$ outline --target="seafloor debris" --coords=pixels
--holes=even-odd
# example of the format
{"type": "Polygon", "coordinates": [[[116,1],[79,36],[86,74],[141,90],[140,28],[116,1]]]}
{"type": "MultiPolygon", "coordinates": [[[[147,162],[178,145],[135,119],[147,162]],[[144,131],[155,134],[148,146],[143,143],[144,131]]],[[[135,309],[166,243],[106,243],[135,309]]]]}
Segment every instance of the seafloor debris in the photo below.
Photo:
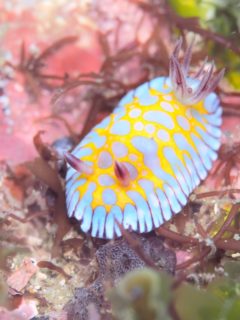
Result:
{"type": "MultiPolygon", "coordinates": [[[[129,245],[124,239],[123,239],[108,243],[102,246],[97,250],[96,255],[99,269],[97,278],[89,287],[76,289],[73,300],[72,300],[66,305],[65,309],[68,313],[68,319],[77,320],[88,320],[88,306],[92,303],[96,306],[98,311],[102,314],[104,313],[104,319],[112,319],[107,317],[110,307],[109,302],[106,301],[105,291],[110,288],[115,284],[127,273],[133,270],[145,268],[146,264],[129,245]]],[[[149,257],[158,268],[162,268],[168,272],[173,273],[176,265],[176,257],[173,251],[164,247],[162,240],[158,237],[152,236],[146,238],[137,236],[135,237],[139,242],[145,255],[149,257]]]]}
{"type": "Polygon", "coordinates": [[[9,310],[3,307],[0,307],[0,319],[3,320],[24,320],[29,319],[33,317],[38,314],[36,303],[36,301],[34,300],[23,299],[18,307],[12,310],[9,310]]]}
{"type": "Polygon", "coordinates": [[[63,161],[60,157],[63,149],[69,150],[100,120],[110,113],[124,94],[144,82],[167,73],[169,57],[175,39],[182,34],[184,48],[191,37],[188,30],[198,34],[193,54],[194,64],[201,65],[204,55],[215,56],[218,67],[227,67],[226,74],[230,73],[231,61],[239,59],[239,48],[236,44],[237,32],[234,38],[224,36],[203,27],[196,18],[184,18],[177,15],[161,0],[148,1],[120,0],[93,1],[90,13],[82,15],[78,6],[83,6],[90,1],[53,1],[48,3],[36,1],[5,1],[0,3],[1,15],[11,21],[0,25],[0,38],[6,40],[0,50],[0,63],[10,62],[1,73],[0,89],[1,119],[1,159],[10,159],[9,165],[4,161],[0,163],[0,229],[0,268],[5,284],[0,286],[2,313],[8,317],[28,311],[24,319],[45,320],[51,319],[65,320],[68,312],[68,319],[106,320],[111,318],[111,299],[107,300],[109,292],[129,271],[151,266],[155,270],[161,267],[174,275],[174,285],[167,292],[176,303],[172,319],[195,320],[196,310],[209,310],[205,318],[218,319],[222,314],[229,315],[229,306],[233,306],[239,319],[239,220],[239,123],[240,92],[234,92],[225,81],[218,90],[223,108],[223,146],[219,154],[219,163],[208,181],[193,193],[188,204],[180,215],[148,237],[135,237],[126,233],[123,240],[107,243],[92,239],[72,227],[64,214],[65,199],[61,177],[65,174],[63,161]],[[17,284],[18,291],[24,290],[22,304],[17,307],[9,304],[5,279],[29,256],[40,262],[38,272],[30,279],[17,284]],[[35,135],[35,143],[42,157],[30,162],[34,154],[33,136],[43,128],[49,133],[50,139],[35,135]],[[52,100],[56,103],[50,104],[50,91],[59,84],[61,85],[52,100]],[[34,41],[43,53],[30,53],[34,41]],[[69,29],[81,39],[75,44],[75,38],[69,37],[69,29]],[[20,160],[29,162],[15,168],[12,164],[20,160]],[[25,4],[34,5],[34,10],[22,9],[25,4]],[[67,135],[71,137],[51,144],[54,140],[67,135]],[[35,98],[35,104],[29,103],[29,94],[35,98]],[[186,281],[195,283],[186,290],[186,281]],[[224,267],[232,261],[232,268],[224,267]],[[231,268],[236,276],[231,279],[231,268]],[[205,290],[196,290],[196,285],[205,290]],[[89,28],[94,35],[90,37],[89,28]],[[228,53],[221,56],[223,50],[228,53]],[[50,124],[46,129],[46,120],[50,124]]]}
{"type": "Polygon", "coordinates": [[[26,258],[23,262],[19,269],[18,269],[12,274],[8,277],[7,281],[8,287],[9,285],[9,290],[12,295],[21,294],[23,294],[23,290],[29,281],[32,276],[37,272],[38,268],[36,261],[33,259],[26,258]]]}

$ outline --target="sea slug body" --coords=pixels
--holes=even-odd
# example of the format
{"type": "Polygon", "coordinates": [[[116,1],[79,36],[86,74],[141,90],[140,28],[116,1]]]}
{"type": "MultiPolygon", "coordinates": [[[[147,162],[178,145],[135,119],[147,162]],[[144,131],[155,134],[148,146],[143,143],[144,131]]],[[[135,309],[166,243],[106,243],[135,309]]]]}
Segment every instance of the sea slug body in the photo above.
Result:
{"type": "Polygon", "coordinates": [[[95,126],[71,153],[66,155],[68,166],[66,178],[66,200],[68,215],[78,220],[81,230],[90,234],[94,237],[111,239],[122,235],[117,222],[125,229],[142,233],[151,231],[170,219],[176,214],[180,212],[187,202],[190,194],[207,175],[217,157],[217,152],[220,146],[222,111],[218,96],[213,92],[223,75],[223,70],[213,76],[213,63],[206,72],[204,65],[195,77],[188,77],[188,71],[191,55],[191,48],[187,49],[183,62],[179,64],[178,57],[182,44],[180,39],[170,59],[170,77],[159,77],[141,85],[124,96],[112,114],[95,126]]]}

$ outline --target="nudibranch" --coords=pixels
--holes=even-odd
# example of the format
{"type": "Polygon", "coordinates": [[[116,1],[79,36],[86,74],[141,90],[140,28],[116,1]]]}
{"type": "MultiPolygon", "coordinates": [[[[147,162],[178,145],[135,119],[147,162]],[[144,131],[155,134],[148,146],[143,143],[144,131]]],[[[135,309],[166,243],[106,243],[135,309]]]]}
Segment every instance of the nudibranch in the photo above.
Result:
{"type": "Polygon", "coordinates": [[[68,165],[66,180],[66,200],[68,216],[77,219],[82,231],[90,234],[94,237],[110,239],[121,236],[120,224],[124,229],[141,233],[151,231],[169,220],[185,206],[191,193],[207,175],[217,157],[217,152],[220,146],[222,114],[219,98],[213,91],[223,76],[224,70],[214,74],[214,63],[209,63],[206,71],[206,60],[194,76],[188,76],[191,57],[191,46],[188,47],[183,60],[179,62],[179,56],[183,40],[179,40],[170,58],[170,71],[169,77],[159,77],[141,85],[128,93],[122,98],[113,113],[93,128],[72,152],[64,154],[68,165]]]}

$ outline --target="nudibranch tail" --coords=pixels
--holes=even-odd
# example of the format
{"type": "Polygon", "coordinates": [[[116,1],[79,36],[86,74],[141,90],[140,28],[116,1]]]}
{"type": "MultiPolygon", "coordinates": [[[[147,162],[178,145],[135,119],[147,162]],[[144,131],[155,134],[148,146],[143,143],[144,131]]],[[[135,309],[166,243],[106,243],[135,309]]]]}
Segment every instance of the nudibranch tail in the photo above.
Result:
{"type": "Polygon", "coordinates": [[[182,37],[177,43],[173,52],[170,58],[170,65],[169,69],[171,83],[176,96],[179,101],[186,105],[195,104],[204,99],[210,92],[214,90],[222,78],[224,74],[225,70],[221,70],[213,77],[214,63],[212,62],[209,68],[205,70],[207,62],[207,58],[204,63],[196,74],[191,78],[189,78],[188,74],[192,53],[193,41],[187,49],[186,53],[183,60],[183,63],[181,64],[178,59],[179,55],[182,45],[182,37]]]}
{"type": "Polygon", "coordinates": [[[207,175],[217,157],[217,152],[220,146],[222,111],[218,96],[212,91],[223,77],[224,69],[214,75],[214,63],[210,64],[206,72],[206,65],[201,66],[195,77],[188,76],[193,44],[189,46],[181,64],[178,59],[182,45],[182,39],[177,43],[170,60],[170,76],[155,78],[127,93],[120,101],[113,113],[93,128],[72,152],[64,154],[68,165],[66,180],[66,202],[69,217],[73,217],[78,220],[81,230],[90,234],[94,237],[111,239],[121,236],[120,223],[124,229],[142,233],[153,230],[172,218],[175,214],[179,213],[186,204],[191,193],[207,175]]]}

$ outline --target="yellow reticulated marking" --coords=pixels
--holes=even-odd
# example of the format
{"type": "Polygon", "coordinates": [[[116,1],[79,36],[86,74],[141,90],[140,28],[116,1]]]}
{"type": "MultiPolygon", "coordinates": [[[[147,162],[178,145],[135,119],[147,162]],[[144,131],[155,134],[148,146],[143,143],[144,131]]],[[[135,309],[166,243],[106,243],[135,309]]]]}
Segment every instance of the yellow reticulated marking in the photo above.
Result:
{"type": "Polygon", "coordinates": [[[108,187],[115,191],[117,199],[116,204],[123,209],[127,203],[133,203],[126,193],[128,190],[137,191],[144,199],[148,198],[145,192],[138,184],[138,180],[142,178],[151,180],[156,187],[162,188],[164,182],[155,176],[150,169],[144,163],[144,158],[142,153],[135,149],[131,142],[133,137],[140,136],[151,138],[158,144],[158,150],[157,154],[160,161],[161,166],[165,172],[175,177],[175,174],[166,158],[164,156],[163,149],[167,146],[172,148],[175,152],[177,156],[182,162],[186,166],[183,156],[184,152],[190,157],[187,151],[180,151],[173,138],[174,133],[181,133],[192,147],[196,151],[197,151],[190,134],[193,133],[199,137],[198,133],[195,129],[197,125],[205,131],[204,125],[194,118],[188,110],[194,108],[202,115],[207,114],[202,101],[192,106],[186,106],[177,101],[173,93],[164,94],[153,89],[150,89],[150,94],[154,96],[158,97],[158,101],[150,106],[143,106],[138,98],[134,97],[132,102],[124,106],[125,113],[119,120],[126,121],[130,124],[130,131],[125,135],[117,135],[110,132],[115,122],[115,114],[110,115],[110,120],[109,125],[105,128],[99,128],[93,129],[101,136],[106,136],[106,144],[101,148],[97,148],[94,143],[90,142],[83,147],[86,148],[92,148],[92,154],[81,158],[84,161],[91,161],[93,164],[93,174],[87,177],[88,182],[79,187],[80,196],[86,192],[90,182],[96,183],[96,188],[93,194],[93,200],[92,205],[93,209],[100,205],[104,205],[107,211],[111,210],[111,205],[105,205],[102,200],[102,192],[107,188],[99,183],[99,176],[103,174],[109,175],[113,179],[114,184],[108,187]],[[134,166],[137,171],[137,177],[132,181],[128,187],[122,186],[114,175],[113,163],[114,159],[117,160],[112,150],[112,144],[119,141],[127,147],[128,152],[125,156],[121,157],[120,161],[127,162],[134,166]],[[174,129],[169,129],[158,123],[145,120],[143,116],[146,111],[160,111],[164,112],[170,116],[174,124],[174,129]],[[99,155],[104,151],[108,152],[113,160],[111,165],[106,168],[100,168],[98,164],[99,155]],[[180,115],[188,120],[190,127],[188,131],[184,130],[178,123],[177,118],[180,115]],[[164,142],[157,137],[157,132],[161,129],[167,131],[170,137],[169,141],[164,142]],[[172,110],[168,111],[160,106],[162,102],[171,104],[172,110]],[[135,109],[139,110],[142,112],[133,111],[135,109]],[[142,125],[135,125],[140,122],[142,125]]]}

